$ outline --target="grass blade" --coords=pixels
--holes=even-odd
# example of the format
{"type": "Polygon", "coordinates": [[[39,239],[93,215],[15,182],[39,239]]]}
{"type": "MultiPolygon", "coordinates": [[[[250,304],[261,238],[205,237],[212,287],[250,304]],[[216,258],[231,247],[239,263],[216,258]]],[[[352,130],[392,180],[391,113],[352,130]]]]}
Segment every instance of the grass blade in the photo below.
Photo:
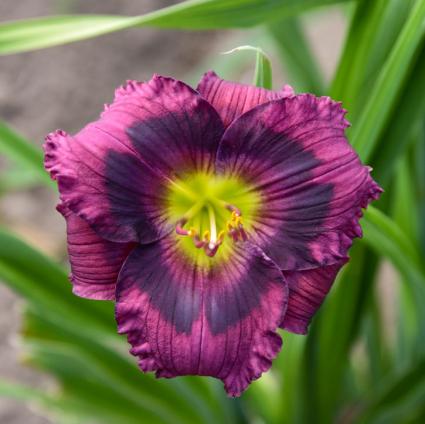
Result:
{"type": "Polygon", "coordinates": [[[253,83],[255,86],[264,88],[268,89],[272,89],[272,72],[271,63],[269,58],[261,48],[248,45],[244,45],[235,48],[222,54],[231,54],[236,52],[245,51],[252,51],[256,53],[256,64],[254,78],[253,83]]]}
{"type": "Polygon", "coordinates": [[[393,49],[390,56],[381,72],[362,114],[352,132],[352,144],[356,149],[363,161],[368,161],[370,155],[374,148],[385,125],[388,121],[388,118],[407,76],[416,54],[421,45],[425,30],[425,2],[419,0],[413,8],[393,49]]]}
{"type": "Polygon", "coordinates": [[[423,132],[423,119],[425,111],[425,97],[417,93],[425,93],[425,45],[424,45],[400,97],[383,132],[374,148],[370,154],[370,163],[373,164],[374,172],[374,177],[382,184],[388,183],[396,165],[398,159],[406,151],[410,144],[422,142],[418,134],[423,132]]]}
{"type": "Polygon", "coordinates": [[[354,124],[358,115],[367,99],[379,72],[385,62],[408,14],[412,0],[378,0],[371,2],[367,0],[359,0],[356,5],[342,55],[331,88],[331,96],[343,102],[345,107],[350,111],[350,119],[354,124]]]}
{"type": "Polygon", "coordinates": [[[132,27],[151,26],[163,28],[190,29],[204,29],[249,27],[284,16],[292,16],[312,7],[336,3],[345,0],[193,0],[189,0],[178,4],[143,15],[132,17],[96,15],[77,15],[44,17],[27,20],[7,22],[0,25],[0,54],[8,54],[39,49],[86,39],[132,27]]]}
{"type": "Polygon", "coordinates": [[[410,240],[399,227],[396,223],[376,208],[369,206],[362,221],[362,225],[364,232],[364,242],[368,244],[382,256],[387,257],[406,279],[410,284],[418,284],[425,289],[425,273],[422,260],[417,250],[410,240]]]}
{"type": "MultiPolygon", "coordinates": [[[[365,398],[370,400],[369,401],[366,408],[362,412],[359,418],[359,422],[371,422],[372,418],[375,414],[381,413],[383,409],[394,407],[394,404],[401,402],[412,394],[417,389],[424,386],[425,376],[425,356],[423,358],[413,364],[396,378],[391,378],[392,381],[382,385],[382,389],[376,393],[371,393],[365,398]]],[[[423,391],[422,398],[422,402],[425,398],[425,391],[423,391]]]]}
{"type": "Polygon", "coordinates": [[[335,422],[348,395],[345,383],[351,372],[349,365],[349,356],[352,346],[357,340],[360,329],[361,319],[366,309],[373,284],[376,270],[377,260],[376,255],[357,243],[350,251],[350,262],[339,275],[329,296],[315,318],[310,328],[305,351],[303,377],[303,393],[302,404],[309,404],[310,408],[303,408],[300,422],[311,422],[324,423],[335,422]]]}
{"type": "Polygon", "coordinates": [[[0,121],[0,152],[9,158],[14,162],[19,165],[27,171],[32,173],[38,182],[43,183],[52,187],[53,185],[49,175],[44,171],[43,162],[43,155],[42,151],[15,131],[4,122],[0,121]]]}
{"type": "Polygon", "coordinates": [[[4,192],[23,190],[27,189],[32,188],[39,185],[37,175],[34,171],[31,171],[25,168],[12,166],[8,169],[0,171],[0,195],[4,192]]]}
{"type": "Polygon", "coordinates": [[[310,92],[319,95],[324,94],[324,85],[322,73],[313,55],[307,40],[305,36],[299,19],[295,17],[274,22],[268,25],[267,29],[271,36],[277,48],[279,54],[285,67],[288,71],[296,91],[301,92],[310,92]]]}
{"type": "Polygon", "coordinates": [[[0,229],[0,278],[29,302],[36,307],[41,308],[46,315],[50,314],[64,321],[69,320],[80,326],[82,331],[91,331],[93,337],[119,338],[110,330],[114,328],[113,311],[113,306],[111,302],[97,302],[79,298],[71,294],[71,287],[66,274],[61,268],[45,256],[14,236],[5,231],[0,229]]]}

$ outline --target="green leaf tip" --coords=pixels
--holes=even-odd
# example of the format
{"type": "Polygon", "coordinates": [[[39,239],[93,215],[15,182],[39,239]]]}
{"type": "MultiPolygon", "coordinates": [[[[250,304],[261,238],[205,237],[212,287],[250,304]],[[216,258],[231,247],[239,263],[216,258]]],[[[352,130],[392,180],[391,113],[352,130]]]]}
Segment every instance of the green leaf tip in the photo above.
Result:
{"type": "Polygon", "coordinates": [[[253,84],[258,87],[261,87],[267,89],[272,89],[272,72],[271,61],[267,55],[260,47],[256,47],[248,45],[243,45],[222,53],[223,54],[232,54],[241,51],[252,51],[256,53],[256,64],[254,77],[253,84]]]}

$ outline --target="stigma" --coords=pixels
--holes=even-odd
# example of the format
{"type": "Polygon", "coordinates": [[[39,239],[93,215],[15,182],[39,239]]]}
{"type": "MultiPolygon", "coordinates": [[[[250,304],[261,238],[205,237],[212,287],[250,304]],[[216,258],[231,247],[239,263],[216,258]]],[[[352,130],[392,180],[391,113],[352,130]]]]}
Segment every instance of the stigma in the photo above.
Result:
{"type": "Polygon", "coordinates": [[[220,247],[225,241],[226,237],[233,242],[246,241],[247,237],[243,224],[242,212],[235,206],[224,202],[212,204],[208,203],[196,204],[181,218],[177,221],[175,230],[178,235],[191,238],[196,249],[202,249],[208,257],[214,257],[220,247]]]}

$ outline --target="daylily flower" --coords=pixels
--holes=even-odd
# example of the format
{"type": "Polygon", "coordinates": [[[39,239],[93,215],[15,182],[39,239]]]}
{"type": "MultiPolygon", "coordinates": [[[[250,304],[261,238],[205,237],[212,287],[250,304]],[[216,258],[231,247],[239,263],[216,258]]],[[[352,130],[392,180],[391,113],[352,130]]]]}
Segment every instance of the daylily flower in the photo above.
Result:
{"type": "Polygon", "coordinates": [[[148,83],[131,81],[116,91],[114,102],[106,108],[99,120],[88,125],[73,137],[60,130],[47,136],[45,165],[59,186],[61,202],[58,208],[67,221],[68,245],[74,293],[85,298],[115,300],[118,331],[126,334],[142,371],[155,371],[157,376],[204,375],[222,379],[230,396],[237,396],[255,379],[268,369],[281,347],[278,327],[304,335],[312,317],[323,301],[339,270],[348,259],[347,253],[354,237],[361,237],[359,219],[368,203],[382,191],[370,176],[370,168],[363,166],[343,133],[348,124],[341,105],[327,97],[316,97],[310,94],[295,95],[288,85],[278,92],[225,81],[210,71],[202,79],[196,91],[180,81],[155,75],[148,83]]]}

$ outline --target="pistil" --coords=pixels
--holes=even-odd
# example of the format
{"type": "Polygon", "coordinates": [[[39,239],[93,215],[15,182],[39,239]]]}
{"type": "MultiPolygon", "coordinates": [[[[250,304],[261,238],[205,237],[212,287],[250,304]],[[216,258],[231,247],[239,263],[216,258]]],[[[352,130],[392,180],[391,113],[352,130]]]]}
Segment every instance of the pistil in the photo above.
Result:
{"type": "Polygon", "coordinates": [[[210,240],[209,245],[210,249],[213,249],[217,241],[217,236],[216,221],[214,211],[211,205],[209,203],[207,207],[208,211],[210,226],[210,240]]]}

